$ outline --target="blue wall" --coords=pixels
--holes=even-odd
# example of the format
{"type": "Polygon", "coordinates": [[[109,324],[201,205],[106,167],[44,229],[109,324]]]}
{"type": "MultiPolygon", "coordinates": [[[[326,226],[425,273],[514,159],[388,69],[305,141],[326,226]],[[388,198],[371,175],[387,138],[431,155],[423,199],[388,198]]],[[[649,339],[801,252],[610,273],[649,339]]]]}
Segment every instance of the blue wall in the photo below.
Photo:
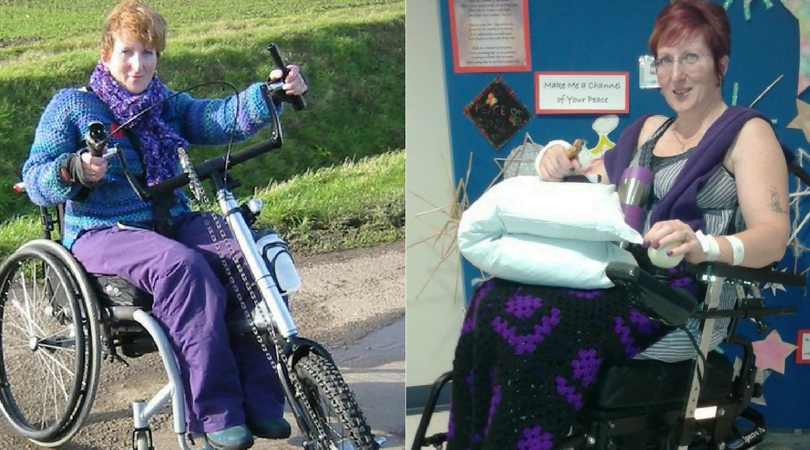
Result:
{"type": "MultiPolygon", "coordinates": [[[[641,115],[648,113],[673,115],[657,89],[639,89],[638,57],[648,54],[647,42],[656,14],[667,4],[666,0],[622,0],[604,1],[582,0],[529,0],[529,15],[532,71],[528,72],[454,74],[447,0],[439,0],[442,21],[445,67],[455,180],[465,176],[472,151],[472,169],[466,191],[472,202],[480,196],[500,170],[492,158],[505,158],[513,148],[521,144],[527,131],[537,144],[558,138],[570,140],[583,136],[592,145],[597,137],[590,127],[597,114],[536,115],[497,152],[461,111],[487,84],[499,74],[531,111],[535,111],[533,71],[629,71],[630,101],[628,114],[619,114],[619,127],[609,135],[616,142],[621,130],[641,115]]],[[[737,105],[747,106],[780,75],[785,75],[754,107],[775,120],[778,137],[792,150],[810,147],[801,131],[786,128],[796,115],[796,90],[799,66],[799,25],[794,16],[777,0],[768,9],[763,1],[752,2],[750,20],[745,19],[743,11],[744,0],[736,0],[728,8],[732,24],[732,48],[729,67],[724,84],[724,94],[727,104],[731,105],[734,82],[739,84],[737,105]]],[[[761,407],[773,429],[810,428],[810,364],[797,365],[793,354],[787,358],[786,374],[773,373],[763,386],[768,407],[761,407]]],[[[768,289],[765,296],[771,305],[791,304],[800,306],[799,315],[771,318],[766,321],[779,331],[784,341],[796,344],[797,329],[810,327],[810,309],[803,289],[790,288],[773,299],[768,289]]],[[[464,261],[464,278],[468,297],[472,279],[480,276],[479,271],[464,261]]],[[[791,253],[780,265],[793,272],[794,259],[791,253]]],[[[810,257],[805,256],[798,262],[800,271],[810,266],[810,257]]],[[[762,340],[766,335],[756,335],[746,323],[751,340],[762,340]]],[[[805,200],[800,212],[803,217],[810,208],[810,201],[805,200]]],[[[800,237],[803,242],[810,242],[810,232],[804,231],[800,237]]],[[[810,102],[810,93],[805,92],[798,97],[810,102]]]]}

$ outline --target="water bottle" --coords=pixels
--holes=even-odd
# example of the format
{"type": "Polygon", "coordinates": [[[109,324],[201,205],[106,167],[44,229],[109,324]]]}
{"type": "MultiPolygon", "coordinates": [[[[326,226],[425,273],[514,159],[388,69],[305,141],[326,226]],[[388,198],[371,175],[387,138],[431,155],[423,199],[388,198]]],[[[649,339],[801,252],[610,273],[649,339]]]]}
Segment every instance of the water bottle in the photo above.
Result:
{"type": "Polygon", "coordinates": [[[257,247],[264,258],[271,275],[275,281],[282,294],[289,294],[298,290],[301,284],[301,280],[294,263],[292,256],[286,243],[276,232],[272,231],[261,237],[256,243],[257,247]]]}

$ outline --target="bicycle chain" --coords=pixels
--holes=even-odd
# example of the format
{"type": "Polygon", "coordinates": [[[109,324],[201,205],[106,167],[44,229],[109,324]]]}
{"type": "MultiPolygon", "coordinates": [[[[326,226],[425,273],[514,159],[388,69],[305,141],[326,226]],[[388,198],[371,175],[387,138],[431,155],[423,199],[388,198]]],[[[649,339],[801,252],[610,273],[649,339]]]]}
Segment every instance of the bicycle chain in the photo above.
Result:
{"type": "MultiPolygon", "coordinates": [[[[229,282],[233,288],[246,319],[263,352],[270,363],[273,370],[277,373],[276,364],[257,327],[240,292],[230,269],[225,259],[220,245],[209,222],[209,216],[205,215],[205,224],[227,276],[229,282]]],[[[254,304],[254,312],[258,303],[255,291],[248,280],[239,258],[235,258],[235,251],[228,240],[220,220],[214,220],[222,241],[224,241],[233,262],[254,304]]],[[[304,401],[309,402],[304,395],[303,388],[292,368],[287,366],[288,378],[293,386],[296,396],[304,398],[304,401]]],[[[283,353],[275,328],[269,325],[268,329],[276,351],[278,360],[283,353]]],[[[325,436],[326,433],[317,417],[312,416],[311,408],[307,408],[307,412],[315,425],[320,436],[325,436]]],[[[262,311],[264,321],[272,326],[273,321],[269,321],[262,311]]]]}
{"type": "Polygon", "coordinates": [[[198,204],[206,204],[210,202],[203,186],[197,175],[196,171],[194,170],[186,151],[183,147],[178,147],[177,151],[180,164],[182,169],[189,177],[189,187],[195,199],[198,204]]]}

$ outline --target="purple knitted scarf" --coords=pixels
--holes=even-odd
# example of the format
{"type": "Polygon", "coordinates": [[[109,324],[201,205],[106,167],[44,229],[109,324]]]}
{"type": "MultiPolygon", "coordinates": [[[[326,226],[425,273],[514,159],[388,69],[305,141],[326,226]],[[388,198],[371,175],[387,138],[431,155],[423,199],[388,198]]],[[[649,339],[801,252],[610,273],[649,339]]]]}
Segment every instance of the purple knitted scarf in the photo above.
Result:
{"type": "MultiPolygon", "coordinates": [[[[178,163],[177,149],[188,145],[187,141],[180,136],[164,122],[161,116],[162,107],[156,106],[127,126],[135,132],[145,168],[147,184],[151,186],[176,174],[178,163]]],[[[100,61],[90,77],[90,85],[94,92],[108,105],[119,124],[123,124],[148,107],[165,99],[167,90],[155,74],[147,88],[142,93],[135,95],[129,92],[117,82],[100,61]]]]}

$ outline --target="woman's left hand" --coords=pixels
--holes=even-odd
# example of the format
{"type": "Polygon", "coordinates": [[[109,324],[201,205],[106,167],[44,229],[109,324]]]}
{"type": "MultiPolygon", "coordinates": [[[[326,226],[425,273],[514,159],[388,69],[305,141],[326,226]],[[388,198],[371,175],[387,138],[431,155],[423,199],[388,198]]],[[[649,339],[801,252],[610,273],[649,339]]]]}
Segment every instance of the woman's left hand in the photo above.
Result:
{"type": "Polygon", "coordinates": [[[671,220],[667,221],[660,221],[651,227],[644,236],[643,247],[661,248],[673,243],[677,244],[667,252],[668,256],[684,255],[684,259],[688,262],[694,264],[698,264],[706,261],[708,256],[704,251],[694,232],[689,225],[679,220],[671,220]]]}
{"type": "MultiPolygon", "coordinates": [[[[287,67],[289,71],[285,79],[282,88],[287,95],[300,95],[305,93],[308,89],[307,85],[302,76],[300,67],[296,65],[288,65],[287,67]]],[[[270,72],[269,77],[271,81],[280,80],[283,74],[283,72],[279,69],[275,69],[270,72]]]]}

